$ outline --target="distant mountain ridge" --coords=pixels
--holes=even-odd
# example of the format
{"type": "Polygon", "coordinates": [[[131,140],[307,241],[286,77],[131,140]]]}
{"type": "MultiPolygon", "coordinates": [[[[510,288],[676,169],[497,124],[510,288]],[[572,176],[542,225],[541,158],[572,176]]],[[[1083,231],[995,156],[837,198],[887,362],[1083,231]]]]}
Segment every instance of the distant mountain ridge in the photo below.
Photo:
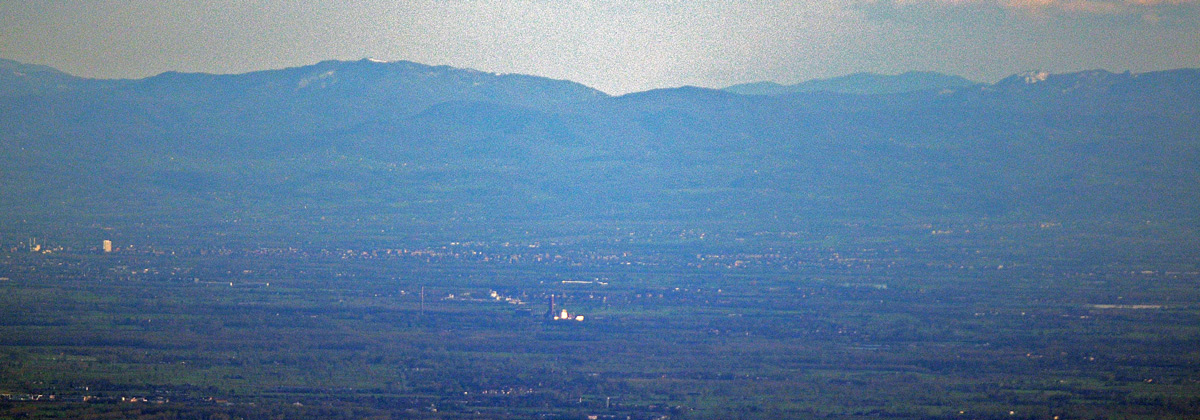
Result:
{"type": "Polygon", "coordinates": [[[11,60],[0,59],[0,97],[9,96],[36,95],[67,91],[81,88],[88,85],[103,84],[107,82],[91,81],[68,74],[47,66],[25,64],[11,60]]]}
{"type": "Polygon", "coordinates": [[[760,82],[735,85],[722,89],[729,92],[750,95],[779,95],[804,92],[826,92],[856,94],[890,94],[963,87],[979,84],[961,77],[934,72],[911,71],[895,75],[884,75],[872,73],[859,73],[826,79],[817,79],[790,85],[783,85],[772,82],[760,82]]]}
{"type": "Polygon", "coordinates": [[[577,83],[523,75],[489,73],[446,66],[429,66],[406,61],[386,62],[365,59],[356,61],[324,61],[312,65],[231,75],[169,72],[132,82],[132,87],[141,94],[161,97],[173,94],[195,95],[189,90],[201,85],[206,95],[274,97],[288,101],[300,95],[342,101],[358,98],[384,101],[390,104],[403,107],[406,112],[417,112],[434,103],[459,100],[475,100],[514,103],[534,107],[549,107],[606,97],[604,93],[577,83]]]}
{"type": "Polygon", "coordinates": [[[0,222],[37,219],[46,223],[195,223],[215,227],[234,219],[319,224],[321,220],[380,220],[396,224],[602,222],[736,223],[754,227],[789,225],[807,220],[992,218],[1073,219],[1200,219],[1200,69],[1185,69],[1136,74],[1095,71],[1066,74],[1022,73],[996,83],[938,87],[878,95],[823,90],[775,95],[752,95],[695,87],[652,90],[614,97],[574,82],[411,63],[362,61],[328,61],[306,66],[233,75],[166,73],[139,80],[92,80],[13,62],[1,62],[0,133],[0,222]]]}

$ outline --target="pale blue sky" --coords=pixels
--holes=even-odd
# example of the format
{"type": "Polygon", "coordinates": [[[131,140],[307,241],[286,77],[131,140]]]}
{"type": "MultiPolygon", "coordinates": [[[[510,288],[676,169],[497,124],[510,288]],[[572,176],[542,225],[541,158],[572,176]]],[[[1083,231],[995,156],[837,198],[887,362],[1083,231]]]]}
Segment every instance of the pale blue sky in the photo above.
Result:
{"type": "Polygon", "coordinates": [[[1150,0],[982,0],[718,1],[450,0],[323,2],[207,0],[0,1],[0,58],[49,65],[79,76],[141,78],[170,70],[219,73],[232,73],[310,64],[321,60],[373,58],[449,65],[495,72],[523,73],[577,81],[613,94],[684,85],[715,87],[760,80],[789,83],[866,71],[892,74],[908,70],[933,70],[989,82],[1021,70],[1038,69],[1062,72],[1099,68],[1115,71],[1145,71],[1200,66],[1200,6],[1194,1],[1150,0]]]}

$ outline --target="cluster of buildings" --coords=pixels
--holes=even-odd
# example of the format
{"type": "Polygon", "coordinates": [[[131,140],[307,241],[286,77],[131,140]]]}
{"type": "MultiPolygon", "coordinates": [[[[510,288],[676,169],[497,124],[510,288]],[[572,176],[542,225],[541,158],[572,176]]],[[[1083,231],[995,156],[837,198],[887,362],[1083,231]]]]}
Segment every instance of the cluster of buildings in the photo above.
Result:
{"type": "Polygon", "coordinates": [[[552,293],[549,297],[549,308],[545,315],[546,319],[554,321],[572,320],[580,322],[584,321],[584,316],[577,314],[573,316],[564,308],[556,312],[555,297],[552,293]]]}

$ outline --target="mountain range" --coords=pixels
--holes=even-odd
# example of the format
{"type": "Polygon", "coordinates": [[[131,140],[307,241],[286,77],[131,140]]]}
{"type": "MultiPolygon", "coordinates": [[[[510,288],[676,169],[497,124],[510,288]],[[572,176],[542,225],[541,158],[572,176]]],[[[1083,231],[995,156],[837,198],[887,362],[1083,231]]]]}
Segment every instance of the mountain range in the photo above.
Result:
{"type": "Polygon", "coordinates": [[[735,85],[723,89],[730,92],[749,95],[777,95],[802,92],[813,92],[826,91],[831,92],[869,95],[874,94],[890,94],[929,90],[952,89],[978,84],[962,77],[932,72],[922,72],[912,71],[893,76],[870,73],[858,73],[840,77],[813,80],[790,85],[783,85],[772,82],[760,82],[735,85]]]}
{"type": "Polygon", "coordinates": [[[574,82],[404,62],[327,61],[307,66],[232,75],[170,72],[139,80],[100,80],[75,77],[51,68],[0,60],[0,195],[0,224],[229,226],[234,220],[310,226],[329,220],[370,222],[388,226],[578,223],[666,223],[777,228],[814,221],[859,220],[920,221],[984,219],[1114,221],[1167,220],[1191,227],[1200,215],[1200,69],[1184,69],[1134,74],[1092,71],[1064,74],[1022,73],[989,85],[933,73],[907,73],[896,76],[856,75],[789,86],[754,84],[721,89],[682,87],[611,96],[574,82]]]}

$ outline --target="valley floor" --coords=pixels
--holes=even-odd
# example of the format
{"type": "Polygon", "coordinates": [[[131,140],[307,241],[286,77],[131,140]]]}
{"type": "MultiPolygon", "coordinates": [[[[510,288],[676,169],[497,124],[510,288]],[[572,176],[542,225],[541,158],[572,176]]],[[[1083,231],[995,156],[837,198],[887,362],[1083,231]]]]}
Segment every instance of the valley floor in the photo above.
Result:
{"type": "Polygon", "coordinates": [[[867,235],[829,243],[824,235],[764,231],[746,235],[679,231],[647,241],[625,240],[468,241],[409,247],[259,248],[118,246],[112,252],[47,245],[37,252],[16,244],[0,253],[0,418],[133,418],[156,419],[289,418],[700,418],[1117,418],[1136,419],[1187,418],[1200,411],[1200,270],[1185,257],[1120,258],[1099,248],[1063,247],[1039,233],[1056,226],[1033,225],[1019,228],[917,229],[878,236],[906,239],[869,242],[867,235]],[[546,320],[552,295],[555,309],[584,316],[583,322],[546,320]]]}

